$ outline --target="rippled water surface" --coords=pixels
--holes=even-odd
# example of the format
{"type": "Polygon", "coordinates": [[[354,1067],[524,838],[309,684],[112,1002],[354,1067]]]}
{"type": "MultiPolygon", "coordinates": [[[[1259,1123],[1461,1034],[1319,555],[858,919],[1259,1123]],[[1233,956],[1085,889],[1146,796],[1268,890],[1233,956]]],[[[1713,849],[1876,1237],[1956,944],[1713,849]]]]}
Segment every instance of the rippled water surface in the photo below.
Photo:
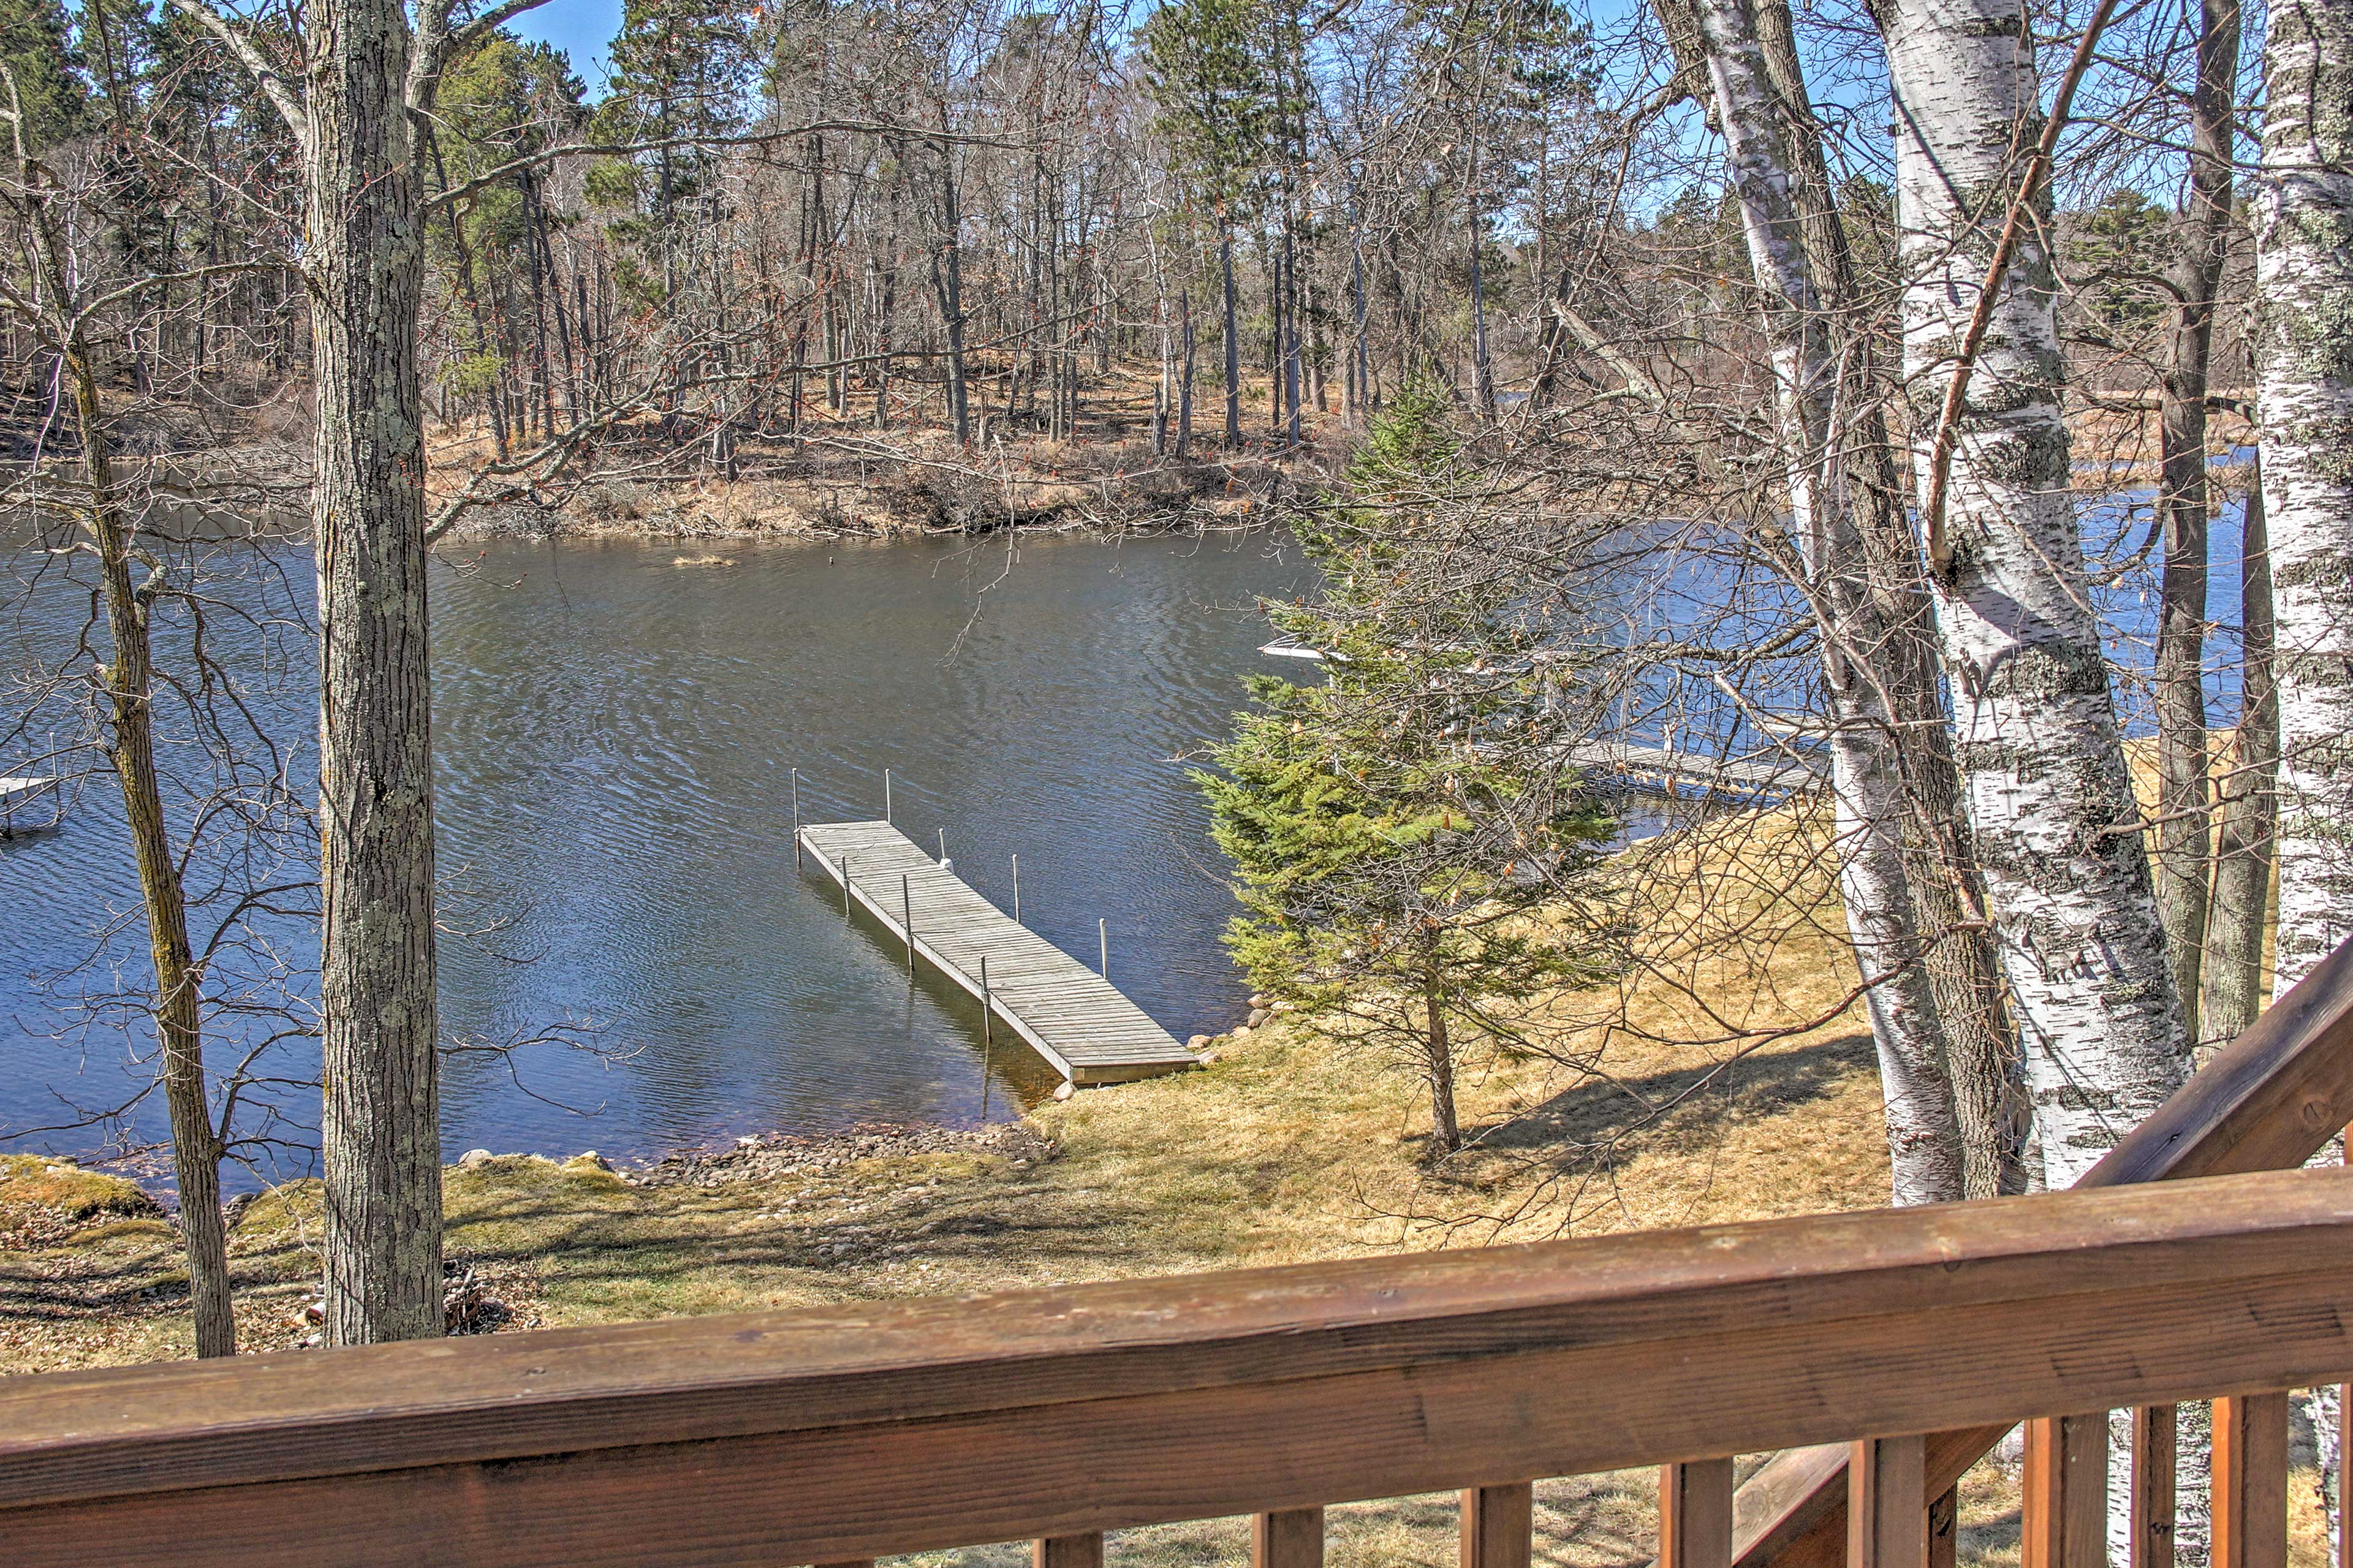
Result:
{"type": "MultiPolygon", "coordinates": [[[[1043,1067],[1003,1044],[985,1074],[976,1006],[933,977],[913,983],[880,927],[848,923],[817,872],[796,872],[789,830],[793,769],[805,820],[881,816],[888,766],[896,822],[929,847],[943,828],[958,872],[1009,909],[1012,855],[1019,855],[1023,917],[1050,940],[1092,962],[1107,919],[1113,979],[1177,1037],[1233,1023],[1242,991],[1217,941],[1230,903],[1182,756],[1220,733],[1266,635],[1250,602],[1304,583],[1295,554],[1263,536],[1242,541],[1005,543],[668,547],[628,543],[495,546],[474,571],[436,575],[435,664],[442,867],[468,893],[467,913],[512,922],[491,944],[445,944],[442,998],[447,1030],[499,1038],[561,1019],[593,1019],[598,1054],[537,1048],[516,1063],[459,1062],[445,1087],[448,1148],[641,1155],[753,1129],[821,1130],[871,1117],[974,1121],[1000,1115],[1052,1086],[1043,1067]]],[[[59,1050],[53,1007],[27,978],[71,961],[105,904],[136,904],[109,779],[83,791],[64,830],[0,847],[0,1133],[56,1118],[62,1098],[95,1105],[131,1081],[112,1054],[59,1050]]],[[[0,1145],[75,1152],[96,1142],[87,1132],[0,1145]]],[[[290,692],[282,721],[297,736],[309,718],[290,692]]]]}

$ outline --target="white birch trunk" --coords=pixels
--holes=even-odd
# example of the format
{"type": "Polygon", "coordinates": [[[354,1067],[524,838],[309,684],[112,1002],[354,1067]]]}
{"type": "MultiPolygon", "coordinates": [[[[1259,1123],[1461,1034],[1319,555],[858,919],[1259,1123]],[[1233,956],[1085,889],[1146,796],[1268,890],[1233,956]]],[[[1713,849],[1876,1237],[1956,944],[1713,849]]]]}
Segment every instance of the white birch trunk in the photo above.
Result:
{"type": "Polygon", "coordinates": [[[2268,95],[2256,204],[2259,305],[2258,372],[2263,489],[2274,592],[2277,698],[2282,751],[2277,842],[2279,892],[2274,998],[2288,989],[2353,931],[2353,0],[2316,0],[2273,13],[2264,64],[2268,95]]]}
{"type": "MultiPolygon", "coordinates": [[[[2189,1056],[2088,593],[2071,489],[2052,258],[2030,226],[1992,315],[1957,427],[1947,505],[1953,561],[1936,586],[1939,631],[1954,695],[1957,757],[2028,1063],[2047,1182],[2067,1187],[2187,1079],[2189,1056]]],[[[2042,118],[2020,0],[1896,0],[1883,11],[1895,99],[1907,374],[1923,446],[1933,433],[2010,194],[2042,118]]]]}
{"type": "MultiPolygon", "coordinates": [[[[2258,247],[2258,392],[2263,448],[2262,477],[2275,605],[2275,677],[2281,752],[2277,837],[2279,880],[2274,999],[2353,933],[2353,0],[2313,0],[2271,12],[2264,65],[2267,98],[2254,215],[2258,247]]],[[[2324,1476],[2333,1471],[2342,1438],[2336,1390],[2322,1389],[2310,1398],[2324,1476]]],[[[2341,1498],[2327,1496],[2333,1556],[2341,1498]]]]}
{"type": "MultiPolygon", "coordinates": [[[[1936,575],[1939,631],[1955,710],[1956,752],[2026,1063],[2042,1170],[2051,1188],[2068,1187],[2188,1079],[2190,1046],[2169,962],[2084,574],[2061,399],[2063,374],[2045,219],[2023,235],[1992,310],[1957,424],[1945,510],[1950,563],[1936,575]]],[[[1905,353],[1923,490],[1930,470],[1927,452],[2010,203],[2043,120],[2028,24],[2021,0],[1894,0],[1881,10],[1895,105],[1900,246],[1905,270],[1905,353]]],[[[2177,1563],[2193,1568],[2205,1563],[2205,1446],[2192,1440],[2179,1449],[2177,1563]]],[[[2111,1542],[2128,1523],[2129,1444],[2111,1442],[2111,1542]]]]}
{"type": "Polygon", "coordinates": [[[1961,1144],[1941,1032],[1904,861],[1905,783],[1885,692],[1871,669],[1870,655],[1888,642],[1852,514],[1837,424],[1840,368],[1822,311],[1784,149],[1788,142],[1748,0],[1697,0],[1697,22],[1774,357],[1777,400],[1794,535],[1799,542],[1803,583],[1818,620],[1833,726],[1831,746],[1843,901],[1860,969],[1873,984],[1865,995],[1881,1068],[1895,1204],[1950,1201],[1965,1196],[1961,1144]]]}

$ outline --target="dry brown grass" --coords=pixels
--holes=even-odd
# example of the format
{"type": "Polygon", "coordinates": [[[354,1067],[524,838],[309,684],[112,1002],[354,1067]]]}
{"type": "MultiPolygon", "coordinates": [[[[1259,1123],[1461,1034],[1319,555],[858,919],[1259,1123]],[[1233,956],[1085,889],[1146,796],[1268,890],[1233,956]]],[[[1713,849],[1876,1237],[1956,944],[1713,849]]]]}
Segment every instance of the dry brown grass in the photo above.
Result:
{"type": "MultiPolygon", "coordinates": [[[[1485,1059],[1461,1086],[1462,1114],[1480,1140],[1465,1156],[1433,1166],[1421,1086],[1285,1019],[1219,1041],[1216,1064],[1202,1072],[1079,1095],[1034,1110],[1023,1134],[953,1140],[923,1152],[861,1159],[853,1145],[784,1174],[669,1185],[633,1181],[589,1163],[514,1157],[447,1173],[450,1247],[501,1278],[533,1281],[530,1317],[555,1325],[765,1309],[1318,1259],[1389,1250],[1863,1207],[1883,1202],[1888,1178],[1882,1113],[1867,1029],[1841,1003],[1854,981],[1813,825],[1788,812],[1723,823],[1714,843],[1672,849],[1647,885],[1682,889],[1647,910],[1642,961],[1616,991],[1570,1000],[1551,1019],[1563,1061],[1485,1059]],[[1742,868],[1701,881],[1689,872],[1737,860],[1742,868]]],[[[188,1330],[169,1228],[161,1220],[100,1216],[64,1245],[0,1254],[0,1372],[127,1362],[184,1354],[188,1330]]],[[[1651,1477],[1631,1474],[1548,1480],[1538,1490],[1538,1556],[1566,1568],[1628,1568],[1649,1560],[1655,1532],[1651,1477]]],[[[248,1337],[284,1344],[315,1276],[316,1189],[298,1184],[264,1196],[232,1238],[248,1337]]],[[[1346,1505],[1330,1512],[1332,1560],[1369,1568],[1433,1568],[1452,1562],[1455,1502],[1440,1496],[1346,1505]]],[[[1246,1522],[1225,1519],[1124,1532],[1113,1549],[1121,1563],[1199,1568],[1247,1560],[1246,1522]]],[[[2016,1478],[1989,1463],[1965,1487],[1963,1560],[1974,1568],[2010,1568],[2017,1557],[2016,1478]]],[[[924,1564],[1016,1568],[1019,1548],[996,1545],[923,1558],[924,1564]]],[[[2308,1473],[2298,1487],[2297,1568],[2320,1563],[2308,1473]]]]}

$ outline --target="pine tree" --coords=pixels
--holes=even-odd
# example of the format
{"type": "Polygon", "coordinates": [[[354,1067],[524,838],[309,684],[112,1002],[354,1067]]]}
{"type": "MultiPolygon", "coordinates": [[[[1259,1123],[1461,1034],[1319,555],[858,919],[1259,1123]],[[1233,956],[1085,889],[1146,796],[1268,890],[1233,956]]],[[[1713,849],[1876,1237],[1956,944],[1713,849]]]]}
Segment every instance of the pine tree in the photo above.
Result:
{"type": "Polygon", "coordinates": [[[1235,229],[1262,195],[1263,178],[1283,101],[1279,38],[1264,0],[1171,0],[1152,14],[1140,32],[1141,56],[1146,89],[1158,110],[1158,129],[1167,137],[1176,169],[1198,208],[1212,214],[1218,236],[1223,310],[1227,445],[1240,447],[1240,345],[1233,258],[1235,229]]]}
{"type": "Polygon", "coordinates": [[[1303,1023],[1336,1042],[1400,1056],[1429,1085],[1435,1147],[1450,1153],[1462,1142],[1452,1089],[1458,1056],[1475,1040],[1517,1054],[1537,1047],[1514,1016],[1532,1002],[1603,973],[1612,923],[1593,868],[1611,822],[1566,764],[1570,722],[1559,691],[1566,667],[1533,624],[1511,574],[1456,571],[1482,518],[1478,479],[1446,426],[1444,396],[1418,384],[1378,421],[1343,478],[1344,504],[1299,526],[1302,544],[1324,574],[1314,604],[1270,607],[1279,629],[1324,652],[1328,681],[1313,687],[1266,677],[1250,682],[1255,705],[1215,757],[1221,773],[1196,774],[1212,805],[1214,839],[1236,864],[1241,912],[1228,928],[1229,947],[1258,989],[1301,1005],[1303,1023]]]}
{"type": "Polygon", "coordinates": [[[37,150],[79,132],[86,124],[88,103],[81,55],[73,39],[69,18],[59,0],[0,0],[0,63],[11,76],[26,121],[28,147],[37,150]]]}

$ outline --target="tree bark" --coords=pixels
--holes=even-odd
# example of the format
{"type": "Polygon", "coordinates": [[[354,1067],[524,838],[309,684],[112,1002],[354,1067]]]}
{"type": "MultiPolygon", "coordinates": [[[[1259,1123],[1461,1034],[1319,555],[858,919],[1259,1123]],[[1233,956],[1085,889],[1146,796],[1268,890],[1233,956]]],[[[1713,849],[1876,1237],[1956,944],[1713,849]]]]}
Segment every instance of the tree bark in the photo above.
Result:
{"type": "Polygon", "coordinates": [[[113,658],[98,671],[113,742],[108,752],[121,792],[147,921],[156,990],[153,1009],[180,1207],[180,1230],[190,1275],[195,1348],[199,1358],[235,1354],[235,1325],[218,1184],[223,1144],[211,1116],[205,1076],[201,1011],[202,972],[194,959],[179,866],[172,852],[153,746],[151,596],[132,581],[134,528],[121,505],[97,379],[70,285],[66,244],[36,184],[43,176],[29,158],[19,157],[32,241],[59,334],[62,364],[90,492],[83,511],[98,557],[113,658]]]}
{"type": "MultiPolygon", "coordinates": [[[[2189,1044],[2126,772],[2099,636],[2091,613],[2060,400],[2063,359],[2058,338],[2047,217],[2020,246],[1991,313],[1960,417],[1947,496],[1952,557],[1935,583],[1937,618],[1974,838],[2026,1057],[2046,1181],[2068,1186],[2187,1079],[2189,1044]]],[[[2035,142],[2042,110],[2021,0],[1891,0],[1881,11],[1894,93],[1906,380],[1915,399],[1924,502],[1930,441],[2024,162],[2013,152],[2035,142]]]]}
{"type": "Polygon", "coordinates": [[[1229,448],[1239,449],[1241,446],[1240,422],[1240,352],[1233,265],[1233,244],[1230,226],[1221,217],[1219,224],[1219,247],[1223,292],[1226,397],[1226,443],[1229,448]]]}
{"type": "Polygon", "coordinates": [[[2160,408],[2161,477],[2158,498],[2164,548],[2154,675],[2158,728],[2158,805],[2155,850],[2157,886],[2173,970],[2191,1039],[2204,1039],[2199,1022],[2200,976],[2206,945],[2212,826],[2209,813],[2210,759],[2202,669],[2208,586],[2207,396],[2215,306],[2230,241],[2235,102],[2241,20],[2238,0],[2203,0],[2193,94],[2189,194],[2171,275],[2177,300],[2160,408]]]}
{"type": "Polygon", "coordinates": [[[2263,434],[2262,479],[2276,616],[2275,665],[2281,752],[2277,847],[2279,880],[2274,998],[2283,994],[2353,931],[2353,0],[2316,0],[2271,14],[2265,63],[2267,102],[2255,208],[2258,250],[2258,395],[2263,434]]]}
{"type": "Polygon", "coordinates": [[[2271,894],[2280,723],[2273,685],[2273,593],[2260,464],[2243,501],[2242,562],[2242,697],[2230,767],[2221,784],[2207,957],[2202,974],[2201,1025],[2208,1042],[2227,1044],[2253,1023],[2261,1006],[2264,944],[2271,894]]]}
{"type": "Polygon", "coordinates": [[[434,859],[421,405],[417,343],[424,265],[423,217],[408,93],[413,42],[401,0],[330,0],[313,13],[306,140],[317,430],[312,506],[322,649],[321,794],[326,1295],[325,1337],[336,1346],[438,1335],[443,1331],[442,1235],[435,995],[434,859]]]}
{"type": "Polygon", "coordinates": [[[1454,1069],[1445,1015],[1440,994],[1433,990],[1425,995],[1428,1011],[1427,1062],[1433,1118],[1433,1143],[1443,1155],[1460,1151],[1461,1140],[1454,1094],[1454,1069]]]}
{"type": "MultiPolygon", "coordinates": [[[[1874,647],[1847,650],[1870,665],[1896,726],[1889,738],[1905,789],[1904,861],[1941,1032],[1961,1148],[1966,1195],[1976,1199],[2026,1190],[2021,1148],[2025,1121],[2017,1046],[1985,910],[1984,883],[1971,851],[1937,666],[1934,614],[1880,397],[1881,374],[1870,342],[1840,344],[1848,370],[1845,485],[1883,633],[1874,647]]],[[[1805,81],[1787,0],[1757,0],[1756,23],[1766,70],[1781,107],[1795,195],[1816,284],[1833,320],[1843,320],[1860,300],[1852,258],[1805,81]]]]}
{"type": "Polygon", "coordinates": [[[1905,862],[1905,800],[1893,716],[1868,659],[1887,639],[1852,514],[1836,415],[1841,378],[1784,153],[1788,139],[1748,0],[1698,0],[1695,9],[1713,91],[1774,359],[1776,398],[1799,574],[1817,620],[1833,724],[1830,745],[1843,898],[1880,1061],[1895,1204],[1950,1201],[1965,1195],[1961,1147],[1939,1023],[1905,862]]]}

